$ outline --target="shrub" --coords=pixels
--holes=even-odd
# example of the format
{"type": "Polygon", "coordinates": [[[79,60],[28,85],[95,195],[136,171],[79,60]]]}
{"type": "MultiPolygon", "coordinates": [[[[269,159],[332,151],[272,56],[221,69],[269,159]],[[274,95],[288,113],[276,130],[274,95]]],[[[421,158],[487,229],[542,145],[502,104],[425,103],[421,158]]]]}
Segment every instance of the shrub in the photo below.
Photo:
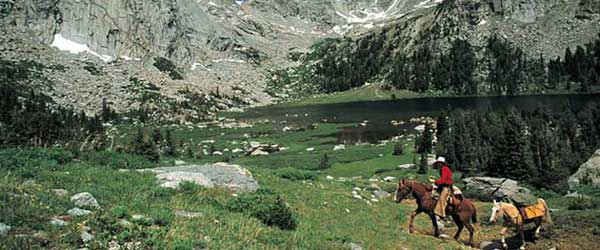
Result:
{"type": "Polygon", "coordinates": [[[203,249],[207,248],[207,246],[206,242],[200,240],[184,239],[178,239],[173,242],[172,249],[175,250],[186,250],[203,249]]]}
{"type": "Polygon", "coordinates": [[[292,209],[288,206],[281,196],[265,190],[260,190],[255,193],[248,193],[240,195],[231,199],[227,202],[226,207],[229,211],[244,213],[259,220],[269,226],[274,226],[284,230],[294,230],[298,224],[296,216],[292,209]]]}
{"type": "Polygon", "coordinates": [[[581,196],[576,198],[572,199],[568,206],[568,210],[584,210],[595,209],[599,207],[600,207],[600,203],[599,200],[591,198],[581,196]]]}
{"type": "Polygon", "coordinates": [[[394,145],[394,150],[393,155],[398,156],[403,155],[404,153],[402,144],[399,142],[394,145]]]}
{"type": "Polygon", "coordinates": [[[153,65],[162,72],[168,74],[172,80],[183,80],[184,78],[182,74],[179,71],[176,65],[172,62],[166,58],[162,57],[157,57],[153,59],[155,59],[155,63],[153,65]]]}
{"type": "Polygon", "coordinates": [[[319,169],[324,170],[330,168],[329,158],[327,154],[324,154],[321,160],[319,165],[319,169]]]}
{"type": "Polygon", "coordinates": [[[197,184],[193,182],[187,181],[183,181],[183,182],[179,184],[179,191],[183,193],[190,194],[194,194],[204,189],[204,188],[197,184]]]}
{"type": "Polygon", "coordinates": [[[302,180],[316,180],[318,175],[314,172],[313,171],[301,170],[295,168],[287,167],[289,168],[285,168],[279,169],[277,171],[277,175],[281,178],[287,179],[295,181],[302,180]]]}
{"type": "Polygon", "coordinates": [[[156,164],[150,161],[142,156],[116,152],[104,151],[100,152],[87,152],[81,153],[80,158],[81,160],[93,165],[109,166],[114,169],[135,169],[150,168],[155,166],[156,164]]]}
{"type": "Polygon", "coordinates": [[[592,234],[597,236],[600,235],[600,227],[598,226],[596,226],[592,228],[592,234]]]}
{"type": "Polygon", "coordinates": [[[129,216],[129,212],[126,206],[117,206],[117,207],[113,207],[110,211],[111,215],[115,218],[126,218],[129,216]]]}
{"type": "Polygon", "coordinates": [[[170,210],[166,209],[156,209],[158,210],[153,210],[150,215],[153,219],[152,223],[153,221],[154,225],[165,226],[169,225],[173,218],[173,215],[170,210]]]}
{"type": "Polygon", "coordinates": [[[33,175],[38,171],[42,169],[58,170],[61,166],[70,162],[74,159],[74,154],[67,150],[55,149],[48,149],[37,148],[33,149],[10,149],[0,150],[0,169],[7,171],[20,169],[25,170],[33,175]]]}

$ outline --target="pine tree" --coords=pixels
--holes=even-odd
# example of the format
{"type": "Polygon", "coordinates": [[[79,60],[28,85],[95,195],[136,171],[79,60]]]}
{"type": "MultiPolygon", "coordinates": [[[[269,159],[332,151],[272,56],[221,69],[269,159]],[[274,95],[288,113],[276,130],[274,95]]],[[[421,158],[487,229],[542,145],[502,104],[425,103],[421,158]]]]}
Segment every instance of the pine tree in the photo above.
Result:
{"type": "Polygon", "coordinates": [[[156,128],[153,130],[152,137],[153,143],[157,145],[161,145],[163,141],[163,137],[161,132],[160,129],[156,128]]]}
{"type": "Polygon", "coordinates": [[[420,174],[427,174],[428,170],[428,159],[427,154],[421,154],[420,157],[420,162],[419,167],[417,173],[420,174]]]}
{"type": "Polygon", "coordinates": [[[330,167],[329,158],[327,154],[324,154],[320,161],[319,168],[320,170],[324,170],[329,168],[330,167]]]}
{"type": "Polygon", "coordinates": [[[404,154],[403,149],[402,143],[401,142],[397,142],[394,146],[394,150],[393,155],[398,156],[400,156],[404,154]]]}
{"type": "Polygon", "coordinates": [[[499,173],[501,177],[505,177],[517,180],[525,180],[538,175],[537,174],[533,166],[531,149],[526,126],[520,115],[519,115],[515,109],[508,112],[506,119],[506,125],[504,129],[503,141],[502,141],[498,156],[495,162],[499,168],[499,173]]]}
{"type": "Polygon", "coordinates": [[[171,131],[172,130],[168,130],[166,131],[165,140],[165,147],[164,154],[168,156],[173,157],[177,156],[177,151],[176,144],[172,136],[171,131]]]}

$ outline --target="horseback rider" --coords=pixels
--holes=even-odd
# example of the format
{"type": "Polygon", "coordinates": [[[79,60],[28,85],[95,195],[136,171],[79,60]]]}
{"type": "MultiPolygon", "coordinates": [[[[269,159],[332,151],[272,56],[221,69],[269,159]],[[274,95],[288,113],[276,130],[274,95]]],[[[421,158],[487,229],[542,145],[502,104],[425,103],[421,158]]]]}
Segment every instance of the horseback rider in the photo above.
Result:
{"type": "Polygon", "coordinates": [[[434,210],[435,214],[441,218],[446,218],[446,209],[450,194],[451,190],[453,189],[453,185],[452,172],[446,163],[445,158],[440,156],[433,164],[433,167],[440,170],[440,178],[434,181],[434,186],[438,193],[439,197],[434,210]]]}

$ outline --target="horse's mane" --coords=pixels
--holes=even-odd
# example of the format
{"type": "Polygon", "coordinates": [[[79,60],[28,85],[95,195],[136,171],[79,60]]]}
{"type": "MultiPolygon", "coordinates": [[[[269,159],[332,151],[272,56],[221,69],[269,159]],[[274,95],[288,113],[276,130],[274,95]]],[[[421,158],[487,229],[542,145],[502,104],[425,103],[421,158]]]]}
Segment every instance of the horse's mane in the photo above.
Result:
{"type": "Polygon", "coordinates": [[[427,185],[416,181],[412,181],[413,185],[418,186],[422,188],[427,192],[431,192],[433,188],[432,187],[431,185],[427,185]]]}

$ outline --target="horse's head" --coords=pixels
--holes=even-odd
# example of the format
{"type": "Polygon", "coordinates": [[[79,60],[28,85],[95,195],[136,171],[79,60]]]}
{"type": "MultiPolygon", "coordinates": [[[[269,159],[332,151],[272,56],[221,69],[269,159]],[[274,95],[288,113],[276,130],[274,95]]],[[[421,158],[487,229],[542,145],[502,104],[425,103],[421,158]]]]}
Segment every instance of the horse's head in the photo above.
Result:
{"type": "Polygon", "coordinates": [[[491,215],[489,221],[491,223],[495,223],[503,216],[504,212],[502,206],[502,202],[498,202],[495,200],[494,199],[494,204],[492,208],[491,215]]]}
{"type": "Polygon", "coordinates": [[[407,196],[413,192],[413,182],[408,180],[403,179],[399,181],[395,195],[395,201],[396,203],[400,203],[407,196]]]}

